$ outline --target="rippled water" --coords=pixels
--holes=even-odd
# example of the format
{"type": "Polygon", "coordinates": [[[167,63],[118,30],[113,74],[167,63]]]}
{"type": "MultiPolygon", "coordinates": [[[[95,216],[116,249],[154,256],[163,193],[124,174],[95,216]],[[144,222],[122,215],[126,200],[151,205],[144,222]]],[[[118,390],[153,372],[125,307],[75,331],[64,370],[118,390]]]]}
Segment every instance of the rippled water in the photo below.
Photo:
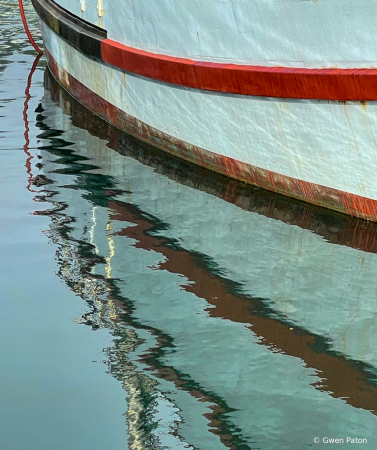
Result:
{"type": "MultiPolygon", "coordinates": [[[[377,226],[293,201],[216,176],[167,156],[120,132],[87,111],[56,84],[40,59],[31,79],[30,73],[35,56],[22,30],[16,4],[7,0],[1,4],[0,107],[1,209],[1,413],[0,449],[185,449],[300,449],[330,445],[313,441],[316,437],[366,439],[360,448],[377,449],[377,275],[377,226]]],[[[39,36],[36,16],[29,7],[28,14],[33,35],[39,36]]]]}

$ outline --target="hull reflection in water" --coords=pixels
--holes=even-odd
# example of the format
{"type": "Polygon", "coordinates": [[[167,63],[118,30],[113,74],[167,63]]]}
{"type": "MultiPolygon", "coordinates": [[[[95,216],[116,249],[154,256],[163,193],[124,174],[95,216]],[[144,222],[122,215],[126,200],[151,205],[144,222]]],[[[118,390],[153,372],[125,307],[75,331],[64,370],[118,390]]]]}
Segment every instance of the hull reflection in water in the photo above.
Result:
{"type": "Polygon", "coordinates": [[[369,440],[362,448],[376,448],[377,374],[377,353],[375,347],[377,332],[377,226],[246,187],[171,158],[121,133],[92,115],[61,89],[46,73],[46,92],[38,117],[43,143],[41,153],[46,191],[40,199],[52,202],[54,208],[38,213],[51,215],[50,237],[58,246],[59,275],[69,287],[86,300],[91,310],[78,321],[96,328],[107,327],[113,329],[114,345],[107,350],[108,370],[122,382],[127,395],[128,448],[279,449],[310,448],[315,437],[362,438],[369,440]]]}

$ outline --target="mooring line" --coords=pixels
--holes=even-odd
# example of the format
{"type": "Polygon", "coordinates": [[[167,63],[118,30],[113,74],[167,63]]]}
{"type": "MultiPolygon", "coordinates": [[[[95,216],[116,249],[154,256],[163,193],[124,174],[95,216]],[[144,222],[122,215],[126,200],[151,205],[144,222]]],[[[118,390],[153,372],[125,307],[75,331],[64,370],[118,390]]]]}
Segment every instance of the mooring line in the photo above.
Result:
{"type": "Polygon", "coordinates": [[[43,54],[43,52],[38,46],[35,42],[30,32],[27,22],[24,9],[23,2],[22,0],[18,0],[19,6],[20,11],[24,28],[26,33],[28,37],[30,42],[36,51],[41,55],[43,54]]]}

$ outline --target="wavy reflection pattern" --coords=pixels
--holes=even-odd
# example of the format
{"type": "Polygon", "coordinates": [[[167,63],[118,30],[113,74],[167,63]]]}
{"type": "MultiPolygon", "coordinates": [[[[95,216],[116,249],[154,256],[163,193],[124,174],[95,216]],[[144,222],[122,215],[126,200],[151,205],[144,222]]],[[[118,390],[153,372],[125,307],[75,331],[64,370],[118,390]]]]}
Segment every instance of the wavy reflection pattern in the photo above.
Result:
{"type": "MultiPolygon", "coordinates": [[[[263,448],[299,448],[312,442],[315,430],[322,424],[334,432],[353,431],[362,424],[361,436],[372,436],[376,427],[377,396],[376,369],[373,364],[334,349],[330,335],[319,333],[305,323],[298,323],[292,311],[281,311],[271,298],[255,295],[211,255],[186,245],[183,237],[173,235],[176,205],[170,205],[171,220],[157,214],[158,208],[143,209],[143,195],[156,204],[160,201],[154,183],[168,190],[177,184],[192,196],[205,195],[208,203],[218,201],[234,205],[236,211],[283,224],[290,233],[299,230],[318,236],[332,249],[345,248],[373,257],[377,252],[377,229],[376,225],[289,200],[212,174],[163,154],[123,134],[87,111],[60,89],[47,72],[45,82],[48,91],[38,112],[45,187],[39,191],[38,201],[51,203],[52,207],[36,213],[50,216],[49,238],[57,247],[58,275],[70,289],[85,300],[89,310],[76,321],[96,329],[106,327],[112,331],[113,345],[105,350],[107,367],[110,373],[119,380],[127,393],[128,448],[221,448],[240,449],[263,448]],[[108,151],[119,157],[100,165],[107,158],[108,151]],[[149,171],[143,176],[133,167],[146,167],[149,171]],[[141,187],[138,192],[134,181],[137,177],[141,187]],[[124,167],[116,166],[123,157],[124,167]],[[335,414],[342,414],[342,425],[335,414]],[[268,392],[275,383],[276,392],[268,392]],[[233,373],[233,385],[228,381],[233,373]]],[[[216,217],[208,219],[214,221],[236,221],[237,217],[216,217]]],[[[187,203],[187,215],[196,214],[187,203]]],[[[309,300],[302,299],[303,309],[309,300]]],[[[185,201],[184,194],[176,202],[185,201]]]]}

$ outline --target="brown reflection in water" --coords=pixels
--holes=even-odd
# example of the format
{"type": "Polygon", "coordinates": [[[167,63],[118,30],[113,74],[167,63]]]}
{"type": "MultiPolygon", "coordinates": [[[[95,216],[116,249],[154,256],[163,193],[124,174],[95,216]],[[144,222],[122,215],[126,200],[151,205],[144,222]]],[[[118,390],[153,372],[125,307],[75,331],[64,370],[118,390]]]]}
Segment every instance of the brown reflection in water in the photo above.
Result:
{"type": "Polygon", "coordinates": [[[258,314],[261,300],[247,297],[230,292],[225,280],[212,273],[202,265],[199,256],[182,249],[175,249],[166,245],[165,239],[152,236],[147,233],[155,225],[130,205],[114,201],[109,203],[109,207],[116,212],[111,216],[112,220],[123,221],[137,225],[124,228],[115,234],[129,237],[137,241],[135,247],[154,251],[163,255],[167,259],[157,269],[183,275],[192,283],[182,286],[187,291],[207,300],[214,308],[209,308],[208,313],[213,317],[224,318],[238,323],[249,324],[251,329],[260,339],[259,344],[267,346],[271,350],[280,352],[303,360],[307,366],[316,369],[322,378],[321,383],[313,384],[316,389],[328,393],[335,398],[340,398],[352,406],[370,411],[376,414],[377,406],[377,387],[370,380],[370,374],[354,362],[338,355],[316,351],[313,348],[319,337],[301,329],[291,329],[291,325],[267,316],[258,314]]]}
{"type": "MultiPolygon", "coordinates": [[[[250,298],[231,292],[228,283],[204,267],[198,256],[185,250],[169,247],[163,239],[150,236],[147,232],[155,225],[132,206],[118,202],[111,202],[108,206],[114,210],[113,220],[130,222],[137,226],[125,227],[119,234],[138,240],[136,246],[163,254],[167,261],[158,268],[182,275],[195,283],[184,286],[185,290],[205,299],[214,307],[207,311],[212,316],[247,324],[260,339],[260,344],[269,348],[303,360],[307,366],[316,369],[323,379],[321,384],[314,384],[315,388],[328,393],[335,398],[341,398],[350,405],[377,413],[377,387],[369,381],[370,375],[363,364],[350,361],[342,356],[315,350],[315,345],[320,337],[298,328],[291,329],[290,325],[276,319],[260,314],[261,299],[250,298]]],[[[130,137],[95,116],[74,100],[47,76],[48,86],[54,99],[72,119],[74,125],[87,130],[93,135],[108,140],[109,147],[124,155],[129,156],[153,168],[159,173],[182,184],[202,190],[244,209],[309,230],[323,237],[331,243],[357,248],[367,252],[377,253],[377,225],[309,205],[238,183],[176,159],[130,137]]],[[[225,410],[209,396],[198,390],[190,389],[192,395],[213,404],[213,414],[209,415],[211,431],[219,435],[224,444],[231,448],[235,448],[231,437],[221,432],[221,423],[215,416],[225,410]]],[[[155,375],[171,381],[177,386],[186,389],[185,382],[172,367],[155,368],[155,375]]],[[[109,290],[109,297],[121,312],[124,308],[122,301],[111,295],[109,290]]],[[[115,322],[124,320],[118,315],[115,322]]]]}
{"type": "MultiPolygon", "coordinates": [[[[236,450],[248,448],[243,441],[242,436],[233,436],[228,424],[224,422],[224,414],[228,413],[230,409],[223,400],[205,391],[199,387],[193,387],[191,382],[183,377],[171,366],[160,366],[155,362],[158,358],[159,351],[165,347],[167,343],[166,339],[153,329],[148,327],[149,332],[156,338],[157,345],[155,348],[151,348],[138,359],[149,367],[155,377],[173,383],[176,388],[187,392],[198,401],[206,403],[211,412],[203,414],[208,421],[208,431],[219,437],[222,444],[231,450],[236,450]]],[[[110,279],[107,279],[107,299],[111,301],[115,307],[116,313],[111,320],[113,324],[120,324],[134,326],[132,322],[126,320],[124,314],[128,314],[125,308],[124,301],[114,294],[114,290],[110,279]]],[[[130,379],[130,373],[127,371],[127,378],[130,379]]],[[[140,378],[140,374],[135,372],[136,376],[140,378]]],[[[180,436],[176,430],[173,434],[180,436]]]]}
{"type": "MultiPolygon", "coordinates": [[[[142,343],[135,332],[140,328],[147,330],[156,338],[157,345],[143,352],[139,359],[156,377],[172,383],[179,389],[186,391],[200,402],[206,402],[211,412],[204,414],[208,421],[208,431],[219,437],[220,441],[231,450],[243,450],[250,447],[246,444],[237,428],[229,424],[229,419],[224,415],[231,410],[223,399],[211,393],[206,392],[198,385],[179,373],[172,367],[160,364],[158,360],[162,350],[168,345],[168,338],[158,330],[135,322],[130,313],[127,299],[121,297],[113,279],[96,275],[92,270],[96,264],[106,262],[101,256],[90,254],[82,241],[77,241],[66,234],[66,226],[74,222],[75,218],[63,215],[66,205],[55,201],[53,210],[37,211],[36,215],[46,215],[51,217],[50,236],[53,242],[59,246],[56,255],[59,266],[58,276],[63,279],[72,291],[87,301],[89,300],[96,305],[91,312],[83,314],[76,322],[89,325],[95,323],[96,327],[101,328],[105,327],[114,330],[114,336],[127,337],[120,345],[117,341],[113,347],[106,349],[109,370],[122,384],[123,388],[128,392],[126,420],[129,434],[128,444],[131,449],[149,448],[154,437],[150,435],[151,425],[146,414],[145,395],[153,397],[153,391],[157,383],[127,358],[127,354],[136,350],[137,346],[142,343]]],[[[51,201],[56,192],[43,190],[39,201],[51,201]]],[[[184,438],[179,433],[179,426],[171,432],[185,442],[184,438]]]]}

